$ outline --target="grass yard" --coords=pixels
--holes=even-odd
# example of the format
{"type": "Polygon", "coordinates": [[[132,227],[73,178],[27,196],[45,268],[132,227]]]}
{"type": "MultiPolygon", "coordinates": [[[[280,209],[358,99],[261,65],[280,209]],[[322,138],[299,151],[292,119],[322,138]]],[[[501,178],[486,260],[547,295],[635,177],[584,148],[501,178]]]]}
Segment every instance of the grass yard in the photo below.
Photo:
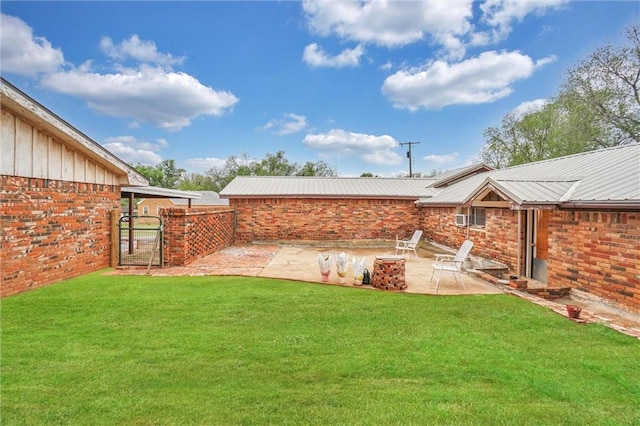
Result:
{"type": "Polygon", "coordinates": [[[640,424],[640,341],[599,325],[578,325],[549,311],[512,296],[424,296],[264,279],[231,277],[121,277],[96,273],[2,300],[1,424],[492,424],[640,424]]]}

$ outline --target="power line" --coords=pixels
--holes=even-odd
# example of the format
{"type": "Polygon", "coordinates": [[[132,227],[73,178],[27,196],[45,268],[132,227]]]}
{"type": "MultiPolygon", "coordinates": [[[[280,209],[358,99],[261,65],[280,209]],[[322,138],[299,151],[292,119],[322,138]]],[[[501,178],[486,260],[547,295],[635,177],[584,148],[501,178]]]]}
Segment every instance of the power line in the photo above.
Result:
{"type": "Polygon", "coordinates": [[[412,170],[412,145],[418,144],[421,142],[414,142],[410,141],[405,143],[400,143],[401,147],[402,146],[408,145],[407,157],[409,160],[409,178],[413,177],[412,170]]]}

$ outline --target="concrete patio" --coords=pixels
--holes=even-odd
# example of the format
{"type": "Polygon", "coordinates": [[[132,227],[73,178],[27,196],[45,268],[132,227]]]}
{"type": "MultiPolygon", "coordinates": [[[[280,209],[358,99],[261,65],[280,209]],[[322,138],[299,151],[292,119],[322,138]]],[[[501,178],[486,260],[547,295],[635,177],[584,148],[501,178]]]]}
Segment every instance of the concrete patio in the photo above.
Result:
{"type": "MultiPolygon", "coordinates": [[[[353,256],[366,257],[367,269],[373,273],[373,264],[376,256],[391,256],[395,254],[393,247],[341,247],[337,246],[252,244],[248,245],[231,246],[200,259],[184,267],[151,268],[149,275],[156,276],[179,276],[228,275],[273,278],[356,287],[351,269],[351,260],[353,256]],[[334,265],[328,283],[322,282],[318,262],[318,254],[338,253],[344,252],[349,255],[349,269],[342,285],[339,280],[334,265]]],[[[430,280],[432,272],[433,252],[423,249],[418,249],[419,258],[406,254],[405,274],[407,289],[402,291],[409,293],[436,294],[436,282],[430,280]]],[[[470,274],[464,274],[465,289],[455,281],[453,274],[444,272],[441,276],[438,294],[445,295],[498,294],[503,293],[500,288],[470,274]]],[[[147,268],[121,268],[115,273],[126,274],[146,274],[147,268]]],[[[370,285],[357,287],[373,289],[370,285]]]]}

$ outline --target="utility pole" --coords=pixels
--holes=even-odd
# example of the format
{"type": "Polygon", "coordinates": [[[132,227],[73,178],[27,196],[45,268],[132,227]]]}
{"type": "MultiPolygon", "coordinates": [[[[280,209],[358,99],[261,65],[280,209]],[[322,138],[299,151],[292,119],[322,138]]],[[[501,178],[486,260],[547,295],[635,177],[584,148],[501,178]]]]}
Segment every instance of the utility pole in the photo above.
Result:
{"type": "Polygon", "coordinates": [[[402,146],[408,145],[407,157],[409,160],[409,178],[413,177],[412,174],[412,145],[418,144],[421,142],[415,142],[409,141],[411,142],[401,143],[399,144],[402,146]]]}

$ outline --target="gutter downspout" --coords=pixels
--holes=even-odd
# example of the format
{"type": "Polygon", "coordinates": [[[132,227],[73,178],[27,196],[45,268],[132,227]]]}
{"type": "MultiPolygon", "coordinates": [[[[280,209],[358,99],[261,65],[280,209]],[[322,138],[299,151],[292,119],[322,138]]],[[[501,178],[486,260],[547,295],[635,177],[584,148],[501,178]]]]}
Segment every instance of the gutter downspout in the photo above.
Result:
{"type": "Polygon", "coordinates": [[[517,247],[517,276],[520,277],[521,275],[521,245],[522,241],[521,230],[521,211],[517,209],[518,219],[518,231],[517,242],[518,240],[517,247]]]}

